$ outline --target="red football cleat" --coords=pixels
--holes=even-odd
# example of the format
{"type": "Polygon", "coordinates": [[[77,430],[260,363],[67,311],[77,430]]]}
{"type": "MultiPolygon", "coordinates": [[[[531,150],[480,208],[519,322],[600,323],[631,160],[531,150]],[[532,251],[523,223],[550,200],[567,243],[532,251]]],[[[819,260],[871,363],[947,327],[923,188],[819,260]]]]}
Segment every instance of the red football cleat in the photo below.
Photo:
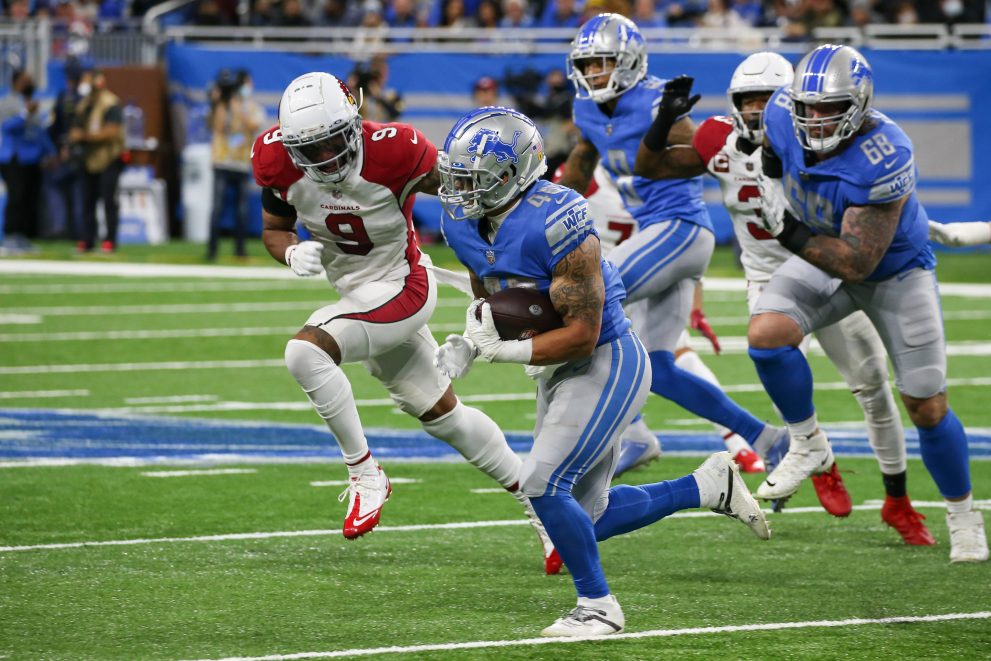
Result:
{"type": "Polygon", "coordinates": [[[811,479],[818,498],[824,509],[829,513],[838,517],[846,517],[852,512],[852,501],[839,473],[836,462],[834,462],[830,470],[819,474],[812,474],[811,479]]]}
{"type": "Polygon", "coordinates": [[[915,511],[907,495],[899,498],[886,496],[881,512],[882,521],[897,531],[901,536],[906,544],[912,545],[929,546],[935,545],[936,541],[923,522],[925,518],[922,514],[915,511]]]}
{"type": "Polygon", "coordinates": [[[545,573],[548,575],[555,575],[559,573],[563,566],[563,562],[560,557],[557,550],[553,549],[545,558],[545,573]]]}
{"type": "Polygon", "coordinates": [[[762,473],[766,470],[764,462],[757,453],[749,449],[741,449],[733,458],[734,462],[739,465],[741,470],[745,473],[762,473]]]}
{"type": "Polygon", "coordinates": [[[350,496],[349,505],[342,532],[345,538],[354,539],[371,531],[379,522],[382,507],[391,495],[391,484],[381,467],[376,464],[372,470],[367,470],[357,475],[352,475],[348,487],[338,496],[341,501],[346,497],[350,496]]]}

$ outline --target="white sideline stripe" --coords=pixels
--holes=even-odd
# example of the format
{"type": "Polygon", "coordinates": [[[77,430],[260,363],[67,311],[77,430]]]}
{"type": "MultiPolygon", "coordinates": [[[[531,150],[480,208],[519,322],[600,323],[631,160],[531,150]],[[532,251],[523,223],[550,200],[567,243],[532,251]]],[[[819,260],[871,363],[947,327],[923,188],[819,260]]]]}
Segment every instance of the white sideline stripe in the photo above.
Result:
{"type": "MultiPolygon", "coordinates": [[[[124,546],[195,542],[231,541],[299,537],[319,537],[342,534],[340,529],[238,533],[184,537],[144,538],[121,540],[92,541],[0,547],[0,553],[40,550],[54,550],[109,546],[124,546]]],[[[451,530],[530,525],[526,519],[471,522],[458,522],[439,524],[422,524],[395,526],[377,526],[374,532],[414,532],[432,530],[451,530]]],[[[664,519],[684,519],[718,517],[722,515],[707,511],[683,511],[669,515],[664,519]]],[[[781,513],[771,513],[774,516],[814,513],[827,514],[820,506],[787,508],[781,513]]],[[[871,502],[853,506],[854,511],[872,511],[881,509],[880,501],[871,502]]],[[[945,502],[916,501],[912,505],[923,508],[945,508],[945,502]]],[[[975,509],[991,509],[991,500],[975,501],[975,509]]]]}
{"type": "Polygon", "coordinates": [[[79,397],[85,397],[90,395],[90,391],[85,389],[71,389],[69,390],[46,390],[24,391],[0,391],[0,399],[40,398],[79,397]]]}
{"type": "Polygon", "coordinates": [[[486,494],[505,493],[506,490],[502,488],[479,488],[475,489],[470,489],[469,492],[475,494],[486,494]]]}
{"type": "Polygon", "coordinates": [[[133,397],[124,399],[125,403],[130,404],[145,404],[191,402],[204,402],[217,401],[218,395],[205,394],[203,395],[158,396],[148,397],[133,397]]]}
{"type": "MultiPolygon", "coordinates": [[[[75,410],[111,415],[134,413],[150,414],[258,410],[293,411],[307,411],[311,409],[309,402],[258,402],[224,401],[222,402],[185,405],[139,406],[75,410]]],[[[467,395],[458,395],[463,403],[477,404],[534,400],[534,392],[467,395]]],[[[977,377],[973,378],[947,379],[948,387],[984,387],[991,386],[991,377],[977,377]]],[[[759,384],[724,385],[721,387],[726,393],[763,392],[763,386],[759,384]]],[[[374,399],[360,399],[355,402],[358,407],[393,407],[396,403],[390,398],[376,398],[374,399]]],[[[826,382],[814,384],[817,391],[847,391],[850,387],[844,382],[826,382]]],[[[0,375],[4,371],[0,367],[0,375]]]]}
{"type": "Polygon", "coordinates": [[[991,619],[991,610],[969,613],[952,613],[937,615],[913,616],[898,616],[882,618],[852,618],[841,620],[827,620],[771,623],[650,630],[646,631],[574,638],[530,638],[514,640],[499,640],[384,647],[269,655],[256,657],[226,657],[222,659],[201,659],[197,661],[287,661],[299,659],[313,659],[417,653],[433,651],[444,651],[578,643],[597,641],[609,641],[694,635],[815,628],[833,628],[855,626],[939,622],[959,620],[991,619]]]}
{"type": "MultiPolygon", "coordinates": [[[[281,281],[260,281],[170,282],[134,282],[74,284],[40,284],[0,285],[0,294],[23,295],[52,294],[97,294],[120,293],[179,292],[276,291],[287,291],[291,286],[281,281]]],[[[316,284],[315,289],[328,290],[328,284],[322,280],[311,281],[300,279],[292,286],[293,290],[305,285],[316,284]]]]}
{"type": "Polygon", "coordinates": [[[162,478],[177,477],[200,476],[230,475],[235,474],[252,474],[257,473],[257,469],[214,469],[192,470],[156,471],[143,472],[139,474],[148,477],[162,478]]]}
{"type": "Polygon", "coordinates": [[[34,325],[42,323],[42,318],[40,315],[26,314],[5,314],[0,314],[0,325],[34,325]]]}
{"type": "MultiPolygon", "coordinates": [[[[309,486],[318,487],[347,486],[350,482],[350,480],[329,480],[327,481],[311,481],[309,486]]],[[[395,484],[415,484],[422,483],[422,480],[418,479],[398,477],[393,477],[389,476],[390,483],[395,484]]]]}
{"type": "Polygon", "coordinates": [[[262,360],[195,361],[176,361],[137,363],[73,364],[8,367],[0,367],[0,375],[96,372],[119,372],[153,370],[219,369],[253,368],[284,367],[284,359],[266,359],[262,360]]]}

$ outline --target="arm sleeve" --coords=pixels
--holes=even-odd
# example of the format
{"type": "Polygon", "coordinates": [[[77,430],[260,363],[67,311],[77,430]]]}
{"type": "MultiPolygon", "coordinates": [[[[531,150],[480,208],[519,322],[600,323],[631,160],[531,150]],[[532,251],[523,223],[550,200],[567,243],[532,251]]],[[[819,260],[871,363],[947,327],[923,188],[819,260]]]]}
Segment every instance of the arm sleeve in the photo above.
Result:
{"type": "Polygon", "coordinates": [[[692,145],[707,166],[711,160],[723,147],[733,128],[732,123],[725,117],[713,117],[705,120],[698,128],[693,136],[692,145]]]}
{"type": "Polygon", "coordinates": [[[288,218],[296,218],[296,213],[295,208],[278,197],[271,188],[262,188],[262,205],[264,210],[269,213],[276,216],[288,218]]]}

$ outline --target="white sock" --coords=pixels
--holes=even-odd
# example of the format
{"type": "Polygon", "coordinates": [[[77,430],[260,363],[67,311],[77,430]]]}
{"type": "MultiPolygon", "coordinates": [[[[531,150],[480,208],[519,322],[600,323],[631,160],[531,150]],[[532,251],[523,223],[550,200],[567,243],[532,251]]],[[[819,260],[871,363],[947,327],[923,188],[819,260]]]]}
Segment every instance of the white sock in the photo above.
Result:
{"type": "Polygon", "coordinates": [[[433,436],[448,443],[460,453],[471,464],[506,488],[513,487],[518,483],[522,461],[510,448],[500,428],[486,415],[477,409],[465,406],[459,400],[454,409],[441,417],[428,422],[422,422],[423,429],[433,436]]]}
{"type": "Polygon", "coordinates": [[[972,493],[967,495],[964,499],[956,501],[947,500],[946,503],[948,514],[957,514],[969,512],[973,510],[974,504],[972,493]]]}
{"type": "Polygon", "coordinates": [[[795,423],[788,423],[789,430],[794,437],[796,435],[809,437],[813,435],[819,428],[816,414],[814,412],[812,416],[802,421],[795,423]]]}
{"type": "Polygon", "coordinates": [[[868,439],[879,464],[881,472],[888,475],[902,473],[907,469],[907,463],[904,428],[891,390],[886,383],[879,387],[862,389],[854,394],[865,414],[868,439]]]}
{"type": "Polygon", "coordinates": [[[350,384],[343,372],[326,352],[310,342],[293,339],[287,343],[285,354],[286,365],[310,400],[317,414],[323,419],[334,436],[350,469],[352,465],[371,455],[361,424],[350,384]]]}
{"type": "Polygon", "coordinates": [[[730,432],[728,436],[724,435],[723,438],[724,443],[731,456],[735,457],[743,450],[747,450],[751,449],[750,446],[745,439],[737,434],[730,432]]]}

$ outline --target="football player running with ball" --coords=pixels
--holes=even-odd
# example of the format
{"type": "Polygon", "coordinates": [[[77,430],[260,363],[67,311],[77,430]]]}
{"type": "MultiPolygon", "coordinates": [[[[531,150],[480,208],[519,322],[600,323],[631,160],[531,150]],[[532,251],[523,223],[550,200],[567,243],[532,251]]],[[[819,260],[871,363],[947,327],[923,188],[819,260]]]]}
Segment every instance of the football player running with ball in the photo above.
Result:
{"type": "MultiPolygon", "coordinates": [[[[785,430],[762,422],[727,396],[719,387],[675,365],[674,354],[679,338],[689,321],[696,284],[707,268],[715,243],[709,214],[702,200],[701,178],[659,181],[636,176],[633,167],[642,140],[658,114],[665,82],[647,74],[646,44],[634,22],[617,14],[601,14],[584,23],[573,41],[567,64],[570,77],[575,86],[574,122],[582,134],[567,160],[560,183],[581,193],[587,190],[597,164],[602,163],[619,190],[624,206],[639,223],[639,231],[610,252],[608,259],[615,265],[626,289],[628,305],[645,300],[644,341],[652,368],[651,391],[694,413],[740,435],[761,454],[787,435],[785,430]]],[[[688,116],[690,104],[674,116],[664,116],[671,142],[690,142],[694,126],[688,116]]]]}
{"type": "Polygon", "coordinates": [[[630,329],[621,304],[625,291],[614,267],[600,257],[599,242],[583,197],[570,189],[538,178],[547,170],[541,136],[531,120],[515,110],[487,106],[467,114],[452,129],[439,156],[440,200],[447,213],[441,224],[448,243],[468,269],[476,299],[467,310],[465,335],[449,337],[436,353],[437,366],[454,379],[467,373],[474,360],[535,365],[558,365],[550,376],[537,381],[537,417],[532,451],[524,461],[520,482],[573,578],[578,595],[578,606],[542,631],[545,636],[580,636],[610,634],[624,630],[624,613],[605,580],[596,542],[640,528],[682,509],[706,507],[740,520],[763,540],[771,536],[763,514],[749,492],[728,452],[715,453],[691,474],[675,480],[639,486],[608,487],[619,456],[619,437],[648,397],[652,369],[644,347],[630,329]],[[564,325],[524,340],[502,338],[496,328],[490,305],[481,298],[510,287],[530,287],[548,296],[564,325]]]}
{"type": "Polygon", "coordinates": [[[400,409],[420,420],[425,432],[450,444],[477,468],[508,490],[523,504],[544,545],[546,572],[557,573],[561,563],[519,486],[521,462],[495,423],[479,410],[463,405],[455,396],[448,378],[432,364],[437,344],[426,325],[436,305],[436,286],[428,257],[421,253],[414,237],[411,210],[416,192],[436,194],[439,184],[436,149],[416,128],[400,123],[380,124],[361,120],[358,104],[342,81],[327,73],[310,73],[293,80],[284,92],[279,109],[279,124],[256,139],[251,156],[256,181],[263,189],[263,240],[270,254],[303,278],[324,273],[342,299],[315,311],[285,349],[286,365],[337,440],[351,479],[341,498],[350,496],[342,534],[352,539],[371,531],[379,521],[382,507],[392,490],[388,479],[369,451],[350,384],[339,365],[359,361],[384,385],[400,409]],[[293,228],[298,219],[314,238],[300,243],[293,228]]]}
{"type": "Polygon", "coordinates": [[[762,224],[793,256],[773,274],[755,305],[748,332],[750,351],[763,385],[787,421],[792,434],[790,450],[757,491],[759,497],[771,499],[789,496],[805,478],[832,464],[832,451],[826,435],[819,428],[813,404],[813,378],[807,361],[799,348],[804,336],[862,309],[877,330],[893,363],[896,386],[919,436],[922,459],[947,503],[951,562],[979,562],[988,560],[988,547],[981,513],[973,508],[966,432],[948,403],[946,388],[946,347],[927,214],[915,194],[916,169],[910,140],[895,123],[871,107],[874,86],[872,68],[859,52],[848,46],[824,45],[807,54],[797,66],[793,82],[773,94],[764,112],[764,141],[760,185],[762,224]]]}
{"type": "MultiPolygon", "coordinates": [[[[761,171],[762,115],[772,92],[794,80],[793,66],[779,54],[764,52],[750,55],[734,70],[727,93],[732,117],[711,117],[697,128],[690,146],[666,146],[659,151],[644,151],[639,156],[637,166],[649,178],[682,178],[708,172],[717,178],[742,252],[741,259],[747,280],[747,300],[751,313],[772,275],[792,254],[761,226],[760,197],[756,180],[761,171]]],[[[857,310],[837,323],[817,329],[814,334],[826,354],[849,385],[865,415],[868,438],[879,463],[887,496],[881,511],[882,520],[899,532],[907,544],[932,545],[936,542],[909,501],[906,489],[907,460],[903,425],[888,382],[887,358],[882,340],[864,312],[857,310]]],[[[847,516],[851,511],[850,497],[838,484],[839,476],[835,463],[811,477],[823,507],[836,516],[847,516]]],[[[806,352],[810,337],[806,336],[799,348],[806,352]]]]}

